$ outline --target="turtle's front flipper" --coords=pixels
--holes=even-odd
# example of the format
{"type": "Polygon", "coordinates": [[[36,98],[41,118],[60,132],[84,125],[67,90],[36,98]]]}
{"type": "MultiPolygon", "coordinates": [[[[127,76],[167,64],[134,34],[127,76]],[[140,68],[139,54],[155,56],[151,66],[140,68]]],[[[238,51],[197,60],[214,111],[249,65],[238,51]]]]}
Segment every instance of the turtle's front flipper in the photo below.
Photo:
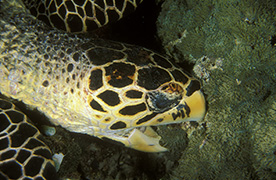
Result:
{"type": "Polygon", "coordinates": [[[24,179],[24,177],[28,179],[47,179],[51,180],[58,179],[57,175],[52,158],[51,152],[47,146],[39,139],[40,133],[37,128],[28,121],[27,116],[17,109],[15,107],[13,104],[5,100],[0,99],[0,179],[24,179]]]}

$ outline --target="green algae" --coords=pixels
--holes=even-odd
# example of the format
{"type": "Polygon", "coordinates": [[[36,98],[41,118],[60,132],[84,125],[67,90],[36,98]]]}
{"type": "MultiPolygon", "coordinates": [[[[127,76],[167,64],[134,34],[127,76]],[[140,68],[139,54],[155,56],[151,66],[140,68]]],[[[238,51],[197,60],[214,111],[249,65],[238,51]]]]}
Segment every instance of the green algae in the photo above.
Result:
{"type": "Polygon", "coordinates": [[[190,1],[184,2],[186,1],[167,0],[163,5],[163,10],[160,14],[157,24],[158,29],[158,33],[162,40],[165,47],[169,47],[170,53],[182,51],[186,58],[192,56],[198,58],[208,53],[210,55],[219,57],[224,56],[230,53],[236,44],[241,44],[251,46],[257,43],[260,36],[267,39],[275,32],[275,27],[271,25],[275,20],[275,13],[267,7],[273,8],[273,5],[260,1],[190,1]],[[174,42],[182,38],[182,40],[175,44],[174,42]],[[271,14],[264,13],[270,11],[271,14]],[[259,37],[255,37],[257,33],[259,37]]]}
{"type": "Polygon", "coordinates": [[[194,132],[189,136],[188,147],[184,150],[178,166],[171,174],[171,179],[276,179],[276,173],[276,115],[276,54],[275,39],[276,29],[275,25],[276,17],[276,4],[272,1],[257,1],[247,0],[239,1],[235,0],[229,1],[184,1],[166,0],[158,20],[158,33],[168,53],[173,56],[178,58],[178,61],[188,60],[189,62],[196,63],[197,69],[194,73],[203,80],[203,88],[208,104],[207,114],[205,118],[206,128],[194,132]],[[221,67],[211,68],[203,63],[202,56],[209,58],[211,63],[219,59],[222,63],[221,67]]]}

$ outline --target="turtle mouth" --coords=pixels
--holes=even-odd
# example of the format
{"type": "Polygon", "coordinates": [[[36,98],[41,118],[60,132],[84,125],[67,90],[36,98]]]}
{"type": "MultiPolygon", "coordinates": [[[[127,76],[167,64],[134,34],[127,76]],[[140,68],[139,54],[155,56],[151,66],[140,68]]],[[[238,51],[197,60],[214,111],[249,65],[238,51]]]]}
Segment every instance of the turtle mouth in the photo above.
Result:
{"type": "Polygon", "coordinates": [[[155,132],[151,126],[140,126],[142,127],[137,127],[133,128],[125,129],[121,135],[127,140],[127,143],[123,143],[126,145],[131,148],[141,151],[146,152],[164,152],[168,149],[160,145],[161,136],[158,135],[156,131],[155,132]]]}
{"type": "Polygon", "coordinates": [[[116,132],[112,131],[109,135],[105,135],[101,138],[112,140],[114,140],[121,143],[125,146],[139,151],[148,152],[163,152],[167,151],[167,148],[163,147],[159,144],[161,137],[149,126],[142,126],[138,127],[135,127],[126,129],[116,130],[116,132]]]}
{"type": "Polygon", "coordinates": [[[148,152],[164,152],[168,150],[168,149],[160,145],[161,136],[158,135],[157,132],[152,129],[152,127],[148,126],[142,126],[144,127],[136,128],[133,130],[128,138],[128,139],[130,143],[130,147],[141,151],[148,152]]]}

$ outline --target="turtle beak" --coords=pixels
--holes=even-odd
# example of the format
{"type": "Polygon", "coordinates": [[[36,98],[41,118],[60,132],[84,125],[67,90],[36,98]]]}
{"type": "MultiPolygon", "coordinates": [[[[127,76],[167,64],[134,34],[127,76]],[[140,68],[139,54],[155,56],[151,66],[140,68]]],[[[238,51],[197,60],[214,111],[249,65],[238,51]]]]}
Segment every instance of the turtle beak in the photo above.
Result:
{"type": "Polygon", "coordinates": [[[128,138],[129,143],[129,147],[140,151],[149,152],[163,152],[168,150],[167,148],[163,147],[159,144],[159,142],[161,138],[151,127],[147,126],[148,127],[142,127],[146,129],[143,132],[141,129],[135,128],[133,129],[128,138]]]}

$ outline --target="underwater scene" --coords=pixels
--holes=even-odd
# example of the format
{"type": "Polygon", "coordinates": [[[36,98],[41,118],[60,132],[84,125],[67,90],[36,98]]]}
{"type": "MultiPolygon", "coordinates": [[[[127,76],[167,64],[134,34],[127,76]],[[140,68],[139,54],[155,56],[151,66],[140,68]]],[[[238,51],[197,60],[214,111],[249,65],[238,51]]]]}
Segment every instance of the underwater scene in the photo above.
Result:
{"type": "Polygon", "coordinates": [[[271,180],[276,179],[276,0],[145,0],[37,0],[0,0],[0,170],[0,180],[12,179],[129,180],[271,180]],[[91,16],[95,22],[92,32],[85,33],[90,30],[92,22],[86,19],[80,28],[68,22],[78,22],[78,16],[82,17],[91,16]],[[89,15],[89,7],[94,13],[89,15]],[[59,20],[54,19],[54,15],[59,16],[59,20]],[[112,24],[106,24],[114,20],[112,24]],[[31,15],[37,16],[38,20],[31,15]]]}

